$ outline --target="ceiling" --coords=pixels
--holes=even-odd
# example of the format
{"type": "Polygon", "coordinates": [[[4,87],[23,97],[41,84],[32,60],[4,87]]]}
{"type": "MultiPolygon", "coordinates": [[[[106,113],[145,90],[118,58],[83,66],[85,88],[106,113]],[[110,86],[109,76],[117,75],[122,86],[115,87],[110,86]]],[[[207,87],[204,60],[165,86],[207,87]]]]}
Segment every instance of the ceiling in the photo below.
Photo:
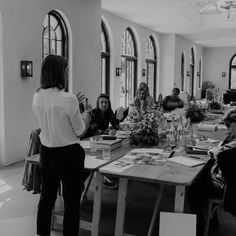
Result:
{"type": "Polygon", "coordinates": [[[132,21],[161,33],[175,33],[181,35],[185,38],[205,47],[236,47],[236,15],[233,20],[225,20],[223,17],[224,9],[218,6],[225,6],[225,0],[102,0],[102,8],[114,14],[132,21]]]}

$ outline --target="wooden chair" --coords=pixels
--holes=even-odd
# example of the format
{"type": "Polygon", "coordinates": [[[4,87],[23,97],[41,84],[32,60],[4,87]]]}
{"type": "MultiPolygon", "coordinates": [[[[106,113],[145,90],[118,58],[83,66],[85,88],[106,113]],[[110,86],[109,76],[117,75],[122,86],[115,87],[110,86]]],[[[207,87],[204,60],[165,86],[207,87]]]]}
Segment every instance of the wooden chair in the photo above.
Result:
{"type": "Polygon", "coordinates": [[[162,93],[160,93],[158,97],[158,99],[156,103],[159,109],[160,110],[162,106],[163,100],[162,93]]]}
{"type": "Polygon", "coordinates": [[[40,129],[37,129],[32,131],[30,135],[30,139],[27,153],[27,157],[25,159],[25,164],[23,177],[22,182],[22,184],[27,191],[29,191],[33,190],[33,193],[40,193],[41,189],[41,185],[39,169],[39,154],[40,144],[41,146],[39,135],[41,131],[40,129]]]}
{"type": "Polygon", "coordinates": [[[207,208],[206,221],[203,233],[203,236],[207,236],[208,234],[209,227],[210,221],[212,218],[215,212],[218,208],[223,206],[223,200],[220,198],[211,198],[213,199],[209,199],[207,203],[207,208]]]}

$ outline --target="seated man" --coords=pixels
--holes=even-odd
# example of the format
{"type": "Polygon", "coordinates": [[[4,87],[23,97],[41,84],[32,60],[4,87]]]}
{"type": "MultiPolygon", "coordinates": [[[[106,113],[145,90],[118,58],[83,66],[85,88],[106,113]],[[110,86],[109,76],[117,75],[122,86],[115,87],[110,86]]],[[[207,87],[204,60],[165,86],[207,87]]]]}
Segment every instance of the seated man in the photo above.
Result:
{"type": "Polygon", "coordinates": [[[179,88],[174,88],[172,91],[172,95],[166,96],[163,101],[163,109],[166,111],[171,111],[177,108],[183,108],[184,106],[184,105],[183,101],[179,98],[179,94],[180,92],[179,88]]]}

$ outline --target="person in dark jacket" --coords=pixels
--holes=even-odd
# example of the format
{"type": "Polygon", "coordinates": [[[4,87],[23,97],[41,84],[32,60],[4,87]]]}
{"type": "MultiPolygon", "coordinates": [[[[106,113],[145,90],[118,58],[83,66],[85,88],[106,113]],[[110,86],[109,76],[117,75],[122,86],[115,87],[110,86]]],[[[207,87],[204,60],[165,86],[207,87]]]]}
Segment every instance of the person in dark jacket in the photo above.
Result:
{"type": "MultiPolygon", "coordinates": [[[[109,132],[109,134],[114,135],[117,129],[118,131],[119,127],[119,122],[120,122],[116,117],[111,107],[111,103],[108,95],[102,93],[98,96],[96,106],[92,111],[91,119],[89,127],[86,133],[82,138],[86,138],[97,135],[106,134],[109,132]],[[112,128],[109,131],[109,128],[108,130],[110,123],[112,128]]],[[[105,175],[104,180],[104,185],[112,189],[117,189],[117,185],[114,180],[115,179],[107,178],[105,175]]],[[[84,177],[84,182],[88,176],[88,175],[84,174],[83,179],[84,177]]]]}
{"type": "Polygon", "coordinates": [[[184,102],[179,98],[179,94],[180,92],[179,88],[174,88],[172,91],[172,95],[166,96],[163,101],[162,106],[163,104],[163,109],[166,111],[171,111],[176,109],[177,108],[183,108],[184,106],[184,102]]]}
{"type": "Polygon", "coordinates": [[[108,95],[102,93],[98,96],[96,106],[92,111],[90,123],[89,127],[86,134],[85,134],[83,138],[85,138],[90,137],[96,135],[105,134],[109,131],[108,130],[110,123],[112,128],[113,128],[114,132],[119,129],[119,121],[115,116],[114,112],[112,111],[111,104],[110,100],[108,95]]]}
{"type": "Polygon", "coordinates": [[[214,148],[209,151],[211,158],[204,168],[202,172],[193,184],[189,188],[187,194],[190,209],[193,214],[197,214],[197,236],[201,236],[203,231],[204,223],[204,215],[205,217],[207,199],[212,198],[221,198],[225,198],[226,192],[226,188],[228,192],[227,199],[224,199],[224,205],[227,206],[225,210],[229,211],[236,213],[236,204],[235,199],[236,198],[232,199],[232,194],[235,194],[235,189],[232,193],[232,179],[228,175],[235,178],[236,174],[235,167],[236,160],[235,156],[236,152],[236,109],[228,111],[224,117],[224,121],[229,130],[229,134],[219,147],[214,148]],[[231,172],[225,171],[230,169],[231,169],[231,172]],[[230,186],[231,188],[231,192],[229,192],[230,186]],[[235,168],[232,170],[232,166],[235,168]]]}

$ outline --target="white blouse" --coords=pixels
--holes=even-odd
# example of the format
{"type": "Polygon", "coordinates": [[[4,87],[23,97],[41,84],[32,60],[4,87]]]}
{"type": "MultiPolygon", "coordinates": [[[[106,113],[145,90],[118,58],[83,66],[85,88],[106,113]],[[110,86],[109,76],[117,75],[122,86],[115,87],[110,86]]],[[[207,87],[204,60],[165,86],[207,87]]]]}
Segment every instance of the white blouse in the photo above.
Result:
{"type": "Polygon", "coordinates": [[[50,88],[48,89],[41,89],[33,95],[33,100],[32,105],[33,111],[37,118],[41,129],[40,137],[42,145],[49,147],[58,147],[70,145],[75,143],[79,143],[80,138],[78,137],[82,135],[86,128],[79,109],[79,104],[76,96],[63,90],[59,90],[56,88],[50,88]]]}

